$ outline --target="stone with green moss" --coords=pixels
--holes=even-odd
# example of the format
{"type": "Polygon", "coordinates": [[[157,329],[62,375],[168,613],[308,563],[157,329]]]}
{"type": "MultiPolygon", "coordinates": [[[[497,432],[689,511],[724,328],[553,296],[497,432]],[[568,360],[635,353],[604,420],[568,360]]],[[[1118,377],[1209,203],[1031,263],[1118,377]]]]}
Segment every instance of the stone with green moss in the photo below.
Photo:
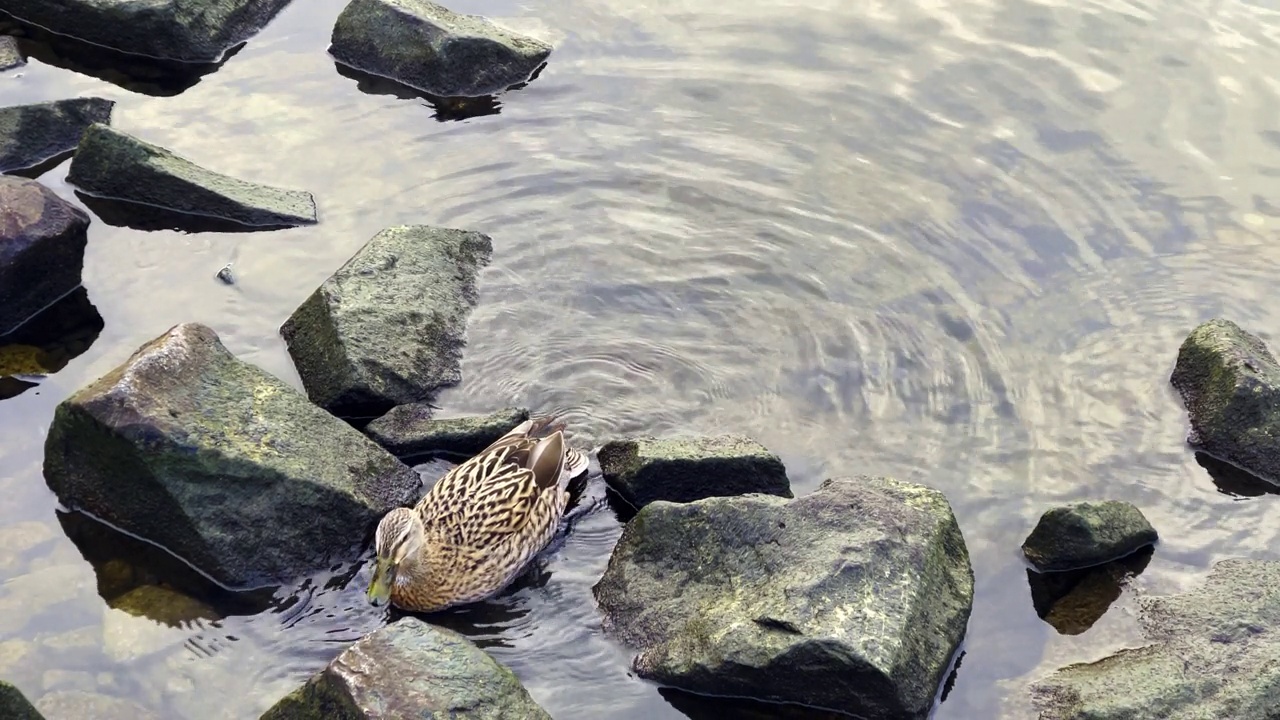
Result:
{"type": "Polygon", "coordinates": [[[398,457],[407,458],[439,453],[461,456],[474,456],[521,423],[530,418],[528,409],[514,407],[502,409],[486,415],[433,419],[433,407],[426,403],[399,405],[367,425],[364,431],[370,438],[398,457]]]}
{"type": "Polygon", "coordinates": [[[1272,720],[1280,706],[1280,641],[1274,629],[1280,624],[1280,561],[1233,559],[1216,563],[1204,584],[1183,595],[1137,598],[1138,615],[1147,643],[1140,647],[1122,650],[1099,661],[1067,666],[1031,685],[1031,696],[1042,720],[1272,720]]]}
{"type": "Polygon", "coordinates": [[[0,718],[7,720],[44,720],[44,716],[40,714],[17,687],[5,681],[0,681],[0,718]]]}
{"type": "Polygon", "coordinates": [[[114,101],[93,97],[86,97],[4,107],[0,109],[0,173],[32,167],[74,150],[89,126],[95,123],[109,124],[114,106],[114,101]]]}
{"type": "Polygon", "coordinates": [[[16,39],[12,36],[6,35],[0,37],[0,72],[2,72],[20,67],[27,63],[21,52],[16,39]]]}
{"type": "Polygon", "coordinates": [[[811,494],[791,500],[763,494],[708,498],[688,503],[652,502],[627,523],[594,594],[605,616],[604,629],[640,652],[632,662],[639,676],[694,693],[792,703],[855,714],[870,720],[925,718],[963,636],[972,607],[973,575],[965,543],[948,501],[936,490],[880,476],[829,479],[811,494]]]}
{"type": "Polygon", "coordinates": [[[1130,502],[1114,501],[1082,502],[1053,508],[1045,512],[1024,542],[1022,548],[1025,556],[1038,572],[1049,572],[1071,570],[1102,564],[1128,555],[1157,541],[1158,534],[1140,510],[1130,502]]]}
{"type": "Polygon", "coordinates": [[[459,14],[428,0],[352,0],[338,17],[332,34],[330,52],[339,62],[365,72],[389,78],[432,95],[443,96],[477,96],[497,93],[528,80],[553,50],[547,43],[500,28],[482,16],[459,14]]]}
{"type": "MultiPolygon", "coordinates": [[[[89,224],[89,216],[36,180],[0,175],[0,335],[6,335],[80,286],[89,224]]],[[[17,365],[13,357],[5,365],[17,365]]]]}
{"type": "Polygon", "coordinates": [[[534,701],[513,673],[460,634],[407,616],[362,638],[345,650],[323,670],[262,715],[260,720],[390,720],[404,718],[446,718],[453,720],[550,720],[550,716],[534,701]]]}
{"type": "Polygon", "coordinates": [[[152,206],[187,214],[217,218],[255,227],[281,227],[311,224],[317,221],[315,202],[310,193],[254,183],[224,175],[202,167],[165,149],[96,122],[85,131],[70,166],[67,180],[89,195],[152,206]]]}
{"type": "Polygon", "coordinates": [[[149,0],[145,2],[124,2],[120,0],[6,0],[3,10],[19,19],[58,34],[133,55],[195,63],[219,61],[229,49],[240,44],[261,30],[290,0],[149,0]]]}
{"type": "Polygon", "coordinates": [[[493,241],[479,232],[419,225],[388,227],[375,235],[296,309],[280,329],[310,399],[337,415],[376,417],[399,405],[428,400],[440,389],[459,382],[468,319],[478,299],[477,280],[480,269],[490,262],[493,241]]]}
{"type": "Polygon", "coordinates": [[[415,472],[348,425],[320,409],[283,381],[231,355],[209,327],[193,323],[178,325],[141,347],[132,358],[59,404],[45,446],[45,474],[48,485],[65,505],[85,512],[124,531],[164,547],[225,586],[242,587],[288,582],[352,556],[387,510],[416,500],[422,483],[415,472]]]}
{"type": "Polygon", "coordinates": [[[766,493],[786,498],[793,497],[785,467],[779,458],[753,439],[735,433],[712,436],[680,436],[668,438],[639,437],[614,440],[605,443],[597,453],[604,479],[621,498],[637,509],[656,500],[689,502],[709,497],[738,495],[748,493],[766,493]]]}

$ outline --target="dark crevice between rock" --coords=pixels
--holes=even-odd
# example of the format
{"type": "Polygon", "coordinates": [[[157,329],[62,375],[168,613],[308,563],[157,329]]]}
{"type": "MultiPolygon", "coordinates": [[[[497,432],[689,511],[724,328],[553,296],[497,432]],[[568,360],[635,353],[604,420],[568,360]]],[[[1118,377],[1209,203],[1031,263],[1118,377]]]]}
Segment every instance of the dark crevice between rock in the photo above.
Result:
{"type": "Polygon", "coordinates": [[[1060,572],[1040,573],[1026,568],[1033,606],[1038,616],[1062,635],[1079,635],[1091,628],[1120,596],[1127,584],[1147,568],[1156,547],[1148,545],[1131,554],[1104,564],[1081,569],[1060,572]]]}
{"type": "Polygon", "coordinates": [[[86,352],[98,338],[105,325],[104,320],[90,300],[86,288],[80,286],[6,335],[0,336],[0,400],[9,399],[39,385],[39,377],[61,371],[70,361],[86,352]]]}
{"type": "Polygon", "coordinates": [[[248,233],[276,231],[292,228],[287,225],[249,225],[217,217],[184,213],[156,206],[96,196],[76,189],[75,195],[99,220],[108,225],[142,231],[173,231],[191,233],[248,233]]]}
{"type": "MultiPolygon", "coordinates": [[[[501,113],[502,105],[498,94],[470,97],[464,96],[442,97],[419,90],[392,79],[366,72],[334,60],[335,68],[339,75],[357,82],[357,90],[370,95],[390,96],[405,100],[422,100],[435,111],[431,117],[439,122],[461,121],[501,113]]],[[[528,80],[511,86],[503,92],[508,92],[524,88],[546,67],[545,62],[528,80]]]]}

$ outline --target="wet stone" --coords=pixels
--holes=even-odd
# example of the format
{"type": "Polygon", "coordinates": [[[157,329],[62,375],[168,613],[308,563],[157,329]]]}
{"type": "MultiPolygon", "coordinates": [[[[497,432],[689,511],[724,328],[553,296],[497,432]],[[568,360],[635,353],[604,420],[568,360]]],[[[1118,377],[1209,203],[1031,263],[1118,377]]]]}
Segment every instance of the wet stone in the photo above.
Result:
{"type": "Polygon", "coordinates": [[[5,681],[0,681],[0,718],[7,720],[45,720],[44,718],[17,687],[5,681]]]}
{"type": "Polygon", "coordinates": [[[437,419],[432,419],[432,407],[424,402],[398,406],[366,426],[364,432],[373,440],[393,454],[405,458],[435,453],[447,453],[462,456],[474,456],[531,416],[525,408],[506,408],[487,415],[437,419]]]}
{"type": "Polygon", "coordinates": [[[113,111],[114,101],[93,97],[87,97],[13,106],[0,107],[0,173],[37,166],[46,161],[74,150],[89,126],[95,123],[109,124],[113,111]]]}
{"type": "Polygon", "coordinates": [[[217,218],[255,227],[287,227],[317,223],[315,201],[310,193],[249,182],[206,169],[161,147],[144,141],[103,124],[93,124],[86,130],[71,163],[68,180],[84,192],[106,198],[157,207],[182,213],[217,218]]]}
{"type": "Polygon", "coordinates": [[[61,198],[37,181],[0,175],[0,335],[10,333],[25,321],[80,286],[89,219],[85,213],[61,198]]]}
{"type": "Polygon", "coordinates": [[[1102,564],[1128,555],[1159,540],[1157,533],[1139,509],[1130,503],[1119,501],[1077,503],[1054,508],[1044,513],[1022,547],[1025,556],[1037,571],[1046,572],[1072,570],[1102,564]]]}
{"type": "Polygon", "coordinates": [[[552,47],[538,40],[502,29],[484,17],[457,13],[428,0],[352,0],[339,16],[332,33],[330,53],[338,61],[361,71],[388,78],[433,95],[442,96],[477,96],[498,93],[527,80],[551,53],[552,47]]]}
{"type": "Polygon", "coordinates": [[[23,66],[27,63],[20,51],[16,38],[7,36],[0,36],[0,72],[2,72],[23,66]]]}
{"type": "Polygon", "coordinates": [[[786,471],[781,460],[759,443],[745,436],[728,434],[715,436],[686,436],[660,439],[645,437],[612,440],[600,448],[598,456],[605,481],[627,502],[637,509],[653,501],[689,502],[709,497],[764,493],[786,498],[793,497],[786,471]]]}

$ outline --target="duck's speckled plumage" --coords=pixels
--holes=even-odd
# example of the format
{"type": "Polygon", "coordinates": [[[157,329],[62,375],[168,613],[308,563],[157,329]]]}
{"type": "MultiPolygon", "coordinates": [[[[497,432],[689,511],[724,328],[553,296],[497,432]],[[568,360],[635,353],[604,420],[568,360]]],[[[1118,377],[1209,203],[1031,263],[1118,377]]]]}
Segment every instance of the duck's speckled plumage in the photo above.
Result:
{"type": "Polygon", "coordinates": [[[551,540],[570,500],[569,481],[587,469],[587,458],[563,442],[562,427],[545,418],[522,423],[480,453],[447,472],[412,510],[421,522],[421,549],[395,574],[389,598],[394,605],[410,612],[430,612],[485,599],[503,590],[551,540]]]}

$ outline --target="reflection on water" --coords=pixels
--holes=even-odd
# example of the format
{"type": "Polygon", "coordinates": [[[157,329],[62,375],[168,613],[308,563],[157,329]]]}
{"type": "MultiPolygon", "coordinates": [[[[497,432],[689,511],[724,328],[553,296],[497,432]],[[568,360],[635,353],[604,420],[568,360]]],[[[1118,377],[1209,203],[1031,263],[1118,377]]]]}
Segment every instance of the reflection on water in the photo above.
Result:
{"type": "MultiPolygon", "coordinates": [[[[1143,571],[1123,582],[1138,593],[1181,591],[1221,557],[1267,555],[1280,540],[1278,495],[1246,488],[1185,447],[1186,418],[1167,381],[1180,342],[1200,320],[1226,315],[1270,342],[1280,329],[1274,295],[1280,179],[1280,94],[1267,74],[1280,60],[1276,17],[1246,1],[980,0],[894,3],[551,0],[452,7],[485,14],[557,48],[536,83],[471,107],[452,108],[337,69],[325,48],[343,0],[295,2],[216,71],[171,81],[163,73],[81,59],[70,48],[24,40],[31,64],[0,79],[6,104],[95,94],[118,102],[113,124],[236,177],[314,191],[324,210],[319,225],[271,232],[211,232],[158,222],[143,232],[105,206],[93,207],[84,281],[105,323],[92,347],[32,390],[0,403],[0,488],[9,500],[0,510],[0,672],[32,695],[91,691],[131,701],[166,719],[252,718],[388,617],[365,603],[363,561],[279,590],[264,611],[236,615],[197,590],[169,587],[220,615],[173,627],[112,608],[97,589],[100,562],[67,536],[40,476],[43,436],[56,403],[177,322],[204,321],[241,357],[299,385],[277,329],[293,310],[377,230],[400,223],[429,223],[490,233],[496,246],[469,329],[462,384],[436,399],[451,414],[481,413],[513,405],[566,416],[575,446],[592,447],[619,433],[743,432],[780,454],[800,495],[830,476],[880,472],[935,486],[950,498],[972,554],[977,590],[963,661],[937,719],[1017,717],[1022,684],[1063,663],[1093,659],[1115,649],[1127,594],[1101,578],[1031,592],[1017,548],[1046,506],[1083,499],[1124,499],[1141,507],[1163,538],[1143,571]],[[1090,631],[1064,635],[1039,616],[1041,592],[1062,617],[1090,631]],[[212,276],[234,262],[233,289],[212,276]]],[[[680,718],[698,712],[627,674],[630,653],[605,637],[590,592],[621,529],[607,503],[593,502],[527,583],[484,605],[440,620],[484,643],[558,720],[680,718]]],[[[42,168],[40,180],[71,201],[92,206],[65,183],[66,162],[42,168]]],[[[134,564],[130,591],[163,586],[156,571],[134,564]]],[[[144,609],[173,596],[144,589],[127,606],[144,609]]]]}
{"type": "Polygon", "coordinates": [[[38,385],[41,377],[61,371],[73,359],[88,351],[104,328],[104,320],[89,298],[85,286],[80,286],[6,335],[0,336],[0,400],[12,398],[38,385]]]}
{"type": "MultiPolygon", "coordinates": [[[[501,103],[496,95],[486,95],[471,97],[445,97],[433,95],[388,78],[371,74],[335,61],[334,67],[338,74],[356,81],[358,89],[362,92],[375,95],[386,95],[405,100],[421,100],[436,111],[433,118],[440,122],[459,121],[501,113],[501,103]]],[[[526,86],[528,81],[509,89],[513,90],[526,86]]],[[[530,81],[542,71],[540,67],[533,75],[530,81]]]]}
{"type": "Polygon", "coordinates": [[[113,226],[148,232],[167,230],[188,233],[244,233],[277,231],[290,226],[252,226],[216,217],[185,213],[156,206],[97,196],[76,189],[75,196],[100,221],[113,226]]]}
{"type": "Polygon", "coordinates": [[[1154,553],[1154,546],[1148,546],[1125,557],[1098,566],[1062,572],[1040,573],[1028,568],[1026,572],[1033,605],[1038,616],[1063,635],[1078,635],[1090,629],[1120,596],[1125,586],[1145,570],[1154,553]]]}

